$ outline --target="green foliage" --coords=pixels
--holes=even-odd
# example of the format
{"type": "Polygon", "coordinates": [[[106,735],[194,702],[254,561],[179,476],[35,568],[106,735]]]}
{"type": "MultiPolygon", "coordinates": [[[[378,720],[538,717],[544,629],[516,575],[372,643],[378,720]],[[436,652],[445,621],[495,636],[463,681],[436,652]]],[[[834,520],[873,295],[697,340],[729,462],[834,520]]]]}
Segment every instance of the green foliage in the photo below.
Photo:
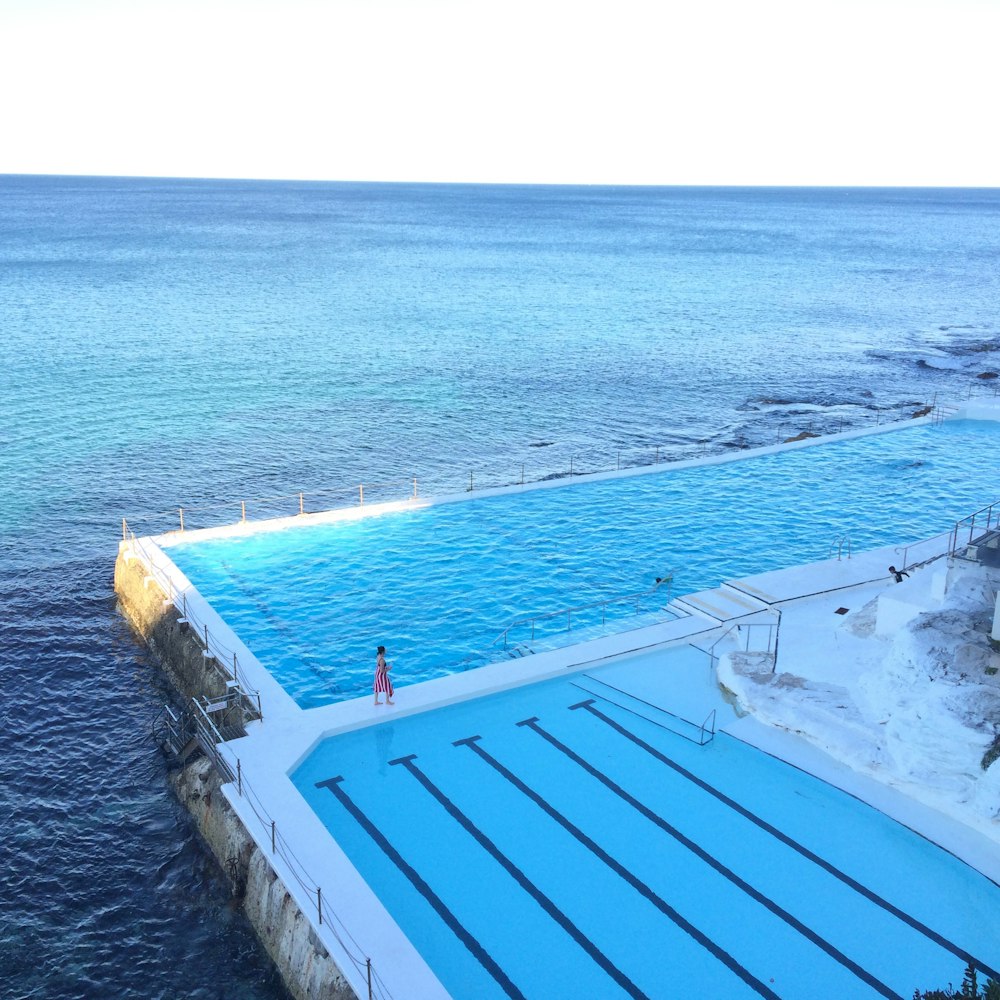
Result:
{"type": "Polygon", "coordinates": [[[966,967],[961,989],[957,992],[950,983],[946,989],[939,989],[922,992],[918,989],[914,991],[912,1000],[1000,1000],[1000,983],[991,978],[980,988],[975,967],[971,963],[966,967]]]}

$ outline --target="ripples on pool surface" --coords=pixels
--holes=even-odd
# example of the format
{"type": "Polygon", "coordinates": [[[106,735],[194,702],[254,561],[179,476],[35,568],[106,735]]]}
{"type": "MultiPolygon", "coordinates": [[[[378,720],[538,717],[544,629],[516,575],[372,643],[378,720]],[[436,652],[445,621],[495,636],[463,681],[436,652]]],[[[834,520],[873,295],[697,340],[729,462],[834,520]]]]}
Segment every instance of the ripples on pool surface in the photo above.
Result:
{"type": "MultiPolygon", "coordinates": [[[[989,459],[1000,429],[991,422],[964,421],[906,429],[732,462],[437,505],[426,509],[236,538],[173,545],[168,551],[177,564],[303,708],[356,696],[369,691],[375,646],[386,644],[400,684],[466,669],[513,621],[649,589],[657,577],[674,572],[674,595],[712,588],[723,580],[829,557],[834,540],[846,534],[854,551],[912,541],[948,530],[955,520],[995,500],[997,477],[989,459]]],[[[624,603],[606,609],[618,628],[636,627],[633,607],[624,603]]],[[[573,616],[576,630],[601,621],[600,608],[573,616]]],[[[511,642],[530,642],[529,625],[511,630],[511,642]]],[[[562,629],[564,617],[538,622],[538,631],[562,629]]]]}

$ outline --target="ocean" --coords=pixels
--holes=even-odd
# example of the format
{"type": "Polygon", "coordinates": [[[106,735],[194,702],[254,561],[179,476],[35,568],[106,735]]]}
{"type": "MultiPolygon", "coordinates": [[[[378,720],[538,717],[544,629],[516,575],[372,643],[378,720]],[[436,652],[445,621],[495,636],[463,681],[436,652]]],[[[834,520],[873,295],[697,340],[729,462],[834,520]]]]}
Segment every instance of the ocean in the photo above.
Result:
{"type": "Polygon", "coordinates": [[[1000,365],[1000,190],[642,188],[302,183],[0,176],[0,818],[0,996],[12,998],[274,998],[286,995],[180,806],[172,799],[150,729],[167,693],[153,662],[117,611],[111,578],[122,516],[141,526],[177,510],[245,500],[416,479],[426,491],[534,477],[679,458],[909,417],[927,404],[992,392],[1000,365]]]}

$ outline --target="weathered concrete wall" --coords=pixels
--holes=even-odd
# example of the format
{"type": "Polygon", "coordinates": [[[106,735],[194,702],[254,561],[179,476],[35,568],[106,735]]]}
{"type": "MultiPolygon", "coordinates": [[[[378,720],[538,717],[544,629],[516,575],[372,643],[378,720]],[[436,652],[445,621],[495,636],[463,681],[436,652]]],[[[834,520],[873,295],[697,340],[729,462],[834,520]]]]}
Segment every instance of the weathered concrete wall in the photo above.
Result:
{"type": "MultiPolygon", "coordinates": [[[[199,832],[226,875],[237,882],[241,890],[243,908],[263,946],[276,965],[290,993],[298,1000],[355,1000],[355,994],[303,914],[220,790],[222,780],[209,760],[201,757],[171,775],[171,784],[179,800],[193,816],[199,832]]],[[[122,611],[159,660],[163,670],[185,701],[200,695],[218,696],[225,692],[224,678],[203,654],[203,647],[191,630],[179,623],[180,615],[166,600],[166,596],[138,559],[127,560],[121,551],[115,566],[115,587],[122,611]]]]}
{"type": "Polygon", "coordinates": [[[267,952],[274,961],[291,994],[298,1000],[355,1000],[355,995],[331,957],[314,933],[310,924],[270,865],[266,856],[256,845],[220,790],[220,777],[206,758],[200,758],[171,776],[171,783],[179,799],[195,819],[198,830],[227,875],[234,879],[242,896],[243,908],[267,952]]]}
{"type": "Polygon", "coordinates": [[[115,567],[115,588],[121,608],[140,636],[155,654],[172,684],[185,700],[202,695],[213,697],[225,694],[225,683],[222,675],[203,654],[203,647],[190,628],[180,624],[181,614],[170,604],[166,603],[166,596],[155,580],[148,576],[143,562],[138,559],[127,560],[125,553],[120,552],[115,567]]]}

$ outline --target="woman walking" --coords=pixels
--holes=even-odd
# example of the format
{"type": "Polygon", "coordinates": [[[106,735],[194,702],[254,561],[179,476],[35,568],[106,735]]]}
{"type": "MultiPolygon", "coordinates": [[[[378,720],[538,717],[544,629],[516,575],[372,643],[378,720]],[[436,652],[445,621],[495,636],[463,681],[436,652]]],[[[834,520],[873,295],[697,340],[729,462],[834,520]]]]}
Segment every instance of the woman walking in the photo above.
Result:
{"type": "Polygon", "coordinates": [[[383,692],[386,696],[386,704],[394,704],[392,697],[394,692],[392,682],[389,676],[390,667],[385,658],[385,647],[379,644],[377,651],[376,667],[373,687],[374,693],[374,705],[380,705],[379,695],[383,692]]]}

